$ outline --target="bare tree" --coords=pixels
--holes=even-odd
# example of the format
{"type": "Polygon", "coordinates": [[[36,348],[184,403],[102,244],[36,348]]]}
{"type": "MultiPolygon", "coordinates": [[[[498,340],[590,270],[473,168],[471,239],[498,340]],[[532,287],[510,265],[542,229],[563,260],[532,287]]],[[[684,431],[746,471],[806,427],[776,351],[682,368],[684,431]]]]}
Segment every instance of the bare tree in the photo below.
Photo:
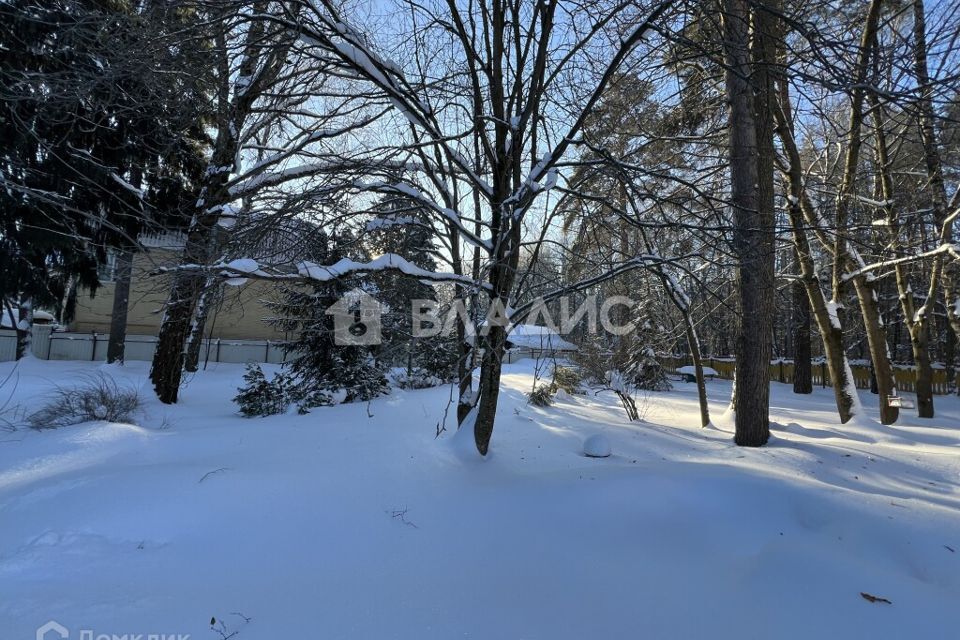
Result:
{"type": "Polygon", "coordinates": [[[185,351],[191,334],[202,335],[208,305],[198,308],[203,292],[217,285],[208,281],[208,272],[191,267],[209,265],[223,257],[219,250],[227,235],[226,230],[238,217],[237,203],[267,188],[336,170],[328,155],[315,150],[339,133],[324,127],[329,115],[314,111],[310,103],[318,92],[317,87],[326,77],[324,61],[304,54],[300,36],[272,18],[289,15],[282,3],[261,0],[245,3],[210,0],[200,3],[201,14],[210,26],[210,48],[217,61],[215,138],[205,177],[199,190],[180,263],[190,268],[175,270],[151,369],[151,378],[159,398],[166,403],[176,402],[185,360],[185,351]],[[265,148],[269,153],[259,161],[249,162],[250,154],[265,148]]]}

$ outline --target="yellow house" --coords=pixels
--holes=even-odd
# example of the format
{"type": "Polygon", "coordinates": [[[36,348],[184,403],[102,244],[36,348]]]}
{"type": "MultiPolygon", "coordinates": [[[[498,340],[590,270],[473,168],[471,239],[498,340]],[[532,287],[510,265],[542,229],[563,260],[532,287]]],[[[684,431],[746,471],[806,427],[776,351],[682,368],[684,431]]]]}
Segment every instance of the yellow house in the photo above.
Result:
{"type": "MultiPolygon", "coordinates": [[[[141,335],[154,336],[158,334],[164,307],[169,293],[169,276],[152,275],[159,267],[175,265],[184,241],[183,235],[176,232],[143,236],[139,239],[145,248],[134,256],[128,310],[127,330],[129,335],[141,335]]],[[[238,340],[285,340],[287,335],[266,322],[274,313],[266,303],[279,298],[281,291],[277,284],[261,281],[251,280],[241,286],[224,286],[222,299],[208,318],[205,337],[238,340]]],[[[114,261],[110,259],[101,271],[101,286],[94,295],[79,295],[74,319],[68,328],[71,332],[109,334],[114,292],[114,261]]]]}

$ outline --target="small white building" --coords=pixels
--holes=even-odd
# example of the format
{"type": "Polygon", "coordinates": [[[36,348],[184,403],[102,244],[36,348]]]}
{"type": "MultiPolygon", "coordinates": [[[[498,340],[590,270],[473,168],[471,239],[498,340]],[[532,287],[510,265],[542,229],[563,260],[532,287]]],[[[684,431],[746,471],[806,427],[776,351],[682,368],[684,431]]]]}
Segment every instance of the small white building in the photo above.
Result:
{"type": "Polygon", "coordinates": [[[547,327],[537,325],[519,324],[510,326],[508,330],[505,361],[510,363],[527,358],[541,359],[546,358],[564,358],[577,351],[577,347],[565,339],[558,333],[547,327]]]}

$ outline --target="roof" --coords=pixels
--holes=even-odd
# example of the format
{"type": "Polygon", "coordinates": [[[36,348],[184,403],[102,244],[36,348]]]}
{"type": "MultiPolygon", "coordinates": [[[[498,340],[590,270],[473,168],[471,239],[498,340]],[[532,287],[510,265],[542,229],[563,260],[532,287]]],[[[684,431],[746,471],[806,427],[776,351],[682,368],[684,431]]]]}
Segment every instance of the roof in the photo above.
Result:
{"type": "MultiPolygon", "coordinates": [[[[696,368],[692,365],[687,365],[680,367],[676,370],[678,374],[692,375],[696,375],[696,368]]],[[[702,368],[704,376],[717,376],[718,372],[712,368],[708,366],[703,366],[702,368]]]]}
{"type": "Polygon", "coordinates": [[[513,346],[526,348],[559,351],[576,351],[577,347],[564,339],[556,332],[547,327],[536,325],[521,324],[513,326],[509,331],[507,339],[513,346]]]}
{"type": "MultiPolygon", "coordinates": [[[[20,323],[16,316],[11,316],[9,309],[3,309],[0,313],[0,328],[9,329],[13,329],[20,323]]],[[[42,310],[34,310],[33,314],[34,320],[37,324],[48,324],[56,321],[56,317],[50,313],[42,310]]]]}

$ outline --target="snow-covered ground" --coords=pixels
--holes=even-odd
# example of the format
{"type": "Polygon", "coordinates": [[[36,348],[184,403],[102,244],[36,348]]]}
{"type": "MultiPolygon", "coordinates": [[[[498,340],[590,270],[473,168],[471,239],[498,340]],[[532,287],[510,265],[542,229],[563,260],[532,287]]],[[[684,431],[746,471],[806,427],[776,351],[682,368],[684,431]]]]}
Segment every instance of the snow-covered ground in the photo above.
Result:
{"type": "MultiPolygon", "coordinates": [[[[0,639],[31,640],[40,625],[55,619],[72,634],[179,634],[216,639],[237,631],[238,640],[365,638],[954,638],[960,626],[960,402],[937,397],[938,418],[922,424],[909,410],[899,426],[837,425],[829,389],[801,398],[779,383],[773,386],[775,435],[765,449],[737,449],[726,431],[698,429],[694,384],[677,383],[675,391],[648,396],[642,422],[629,424],[612,394],[574,396],[545,409],[526,405],[524,395],[533,382],[530,360],[509,367],[489,460],[466,454],[450,432],[434,437],[451,392],[448,388],[400,392],[371,403],[319,409],[308,415],[243,420],[231,402],[243,367],[222,364],[193,377],[176,407],[148,401],[142,427],[97,422],[49,431],[0,432],[0,639]],[[582,440],[599,431],[612,443],[612,458],[584,458],[582,440]],[[211,616],[224,621],[223,633],[209,629],[211,616]],[[860,592],[890,600],[870,602],[860,592]]],[[[0,391],[0,402],[35,410],[51,384],[69,385],[98,364],[30,361],[0,391]]],[[[731,389],[728,382],[708,383],[717,424],[731,389]]],[[[147,365],[132,363],[109,374],[143,383],[147,365]]],[[[0,379],[14,366],[3,362],[0,379]]]]}

